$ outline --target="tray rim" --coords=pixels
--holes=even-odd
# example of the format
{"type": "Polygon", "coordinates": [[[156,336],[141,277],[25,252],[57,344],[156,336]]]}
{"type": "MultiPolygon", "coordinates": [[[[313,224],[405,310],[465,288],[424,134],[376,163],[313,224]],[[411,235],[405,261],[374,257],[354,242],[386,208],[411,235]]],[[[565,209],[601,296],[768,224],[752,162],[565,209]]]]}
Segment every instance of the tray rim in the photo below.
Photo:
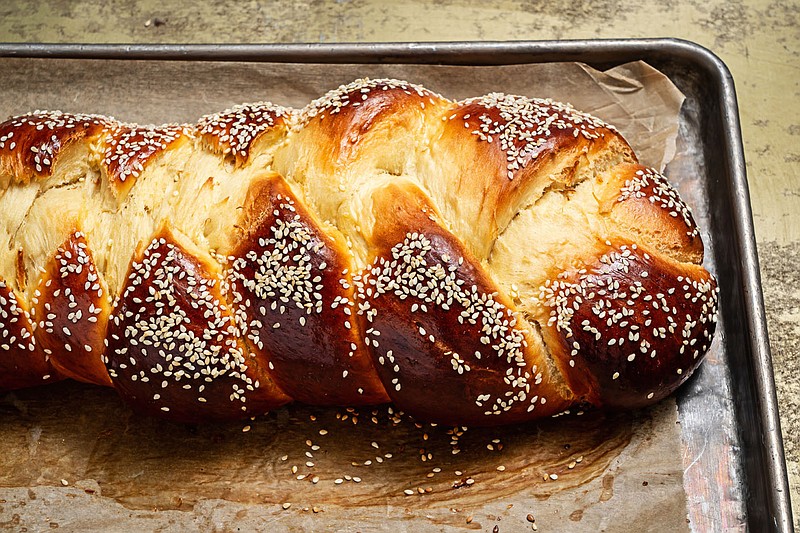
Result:
{"type": "Polygon", "coordinates": [[[767,465],[765,476],[771,489],[769,514],[775,531],[794,532],[787,474],[764,306],[760,272],[734,80],[726,64],[710,50],[692,41],[673,38],[649,38],[645,39],[602,39],[554,40],[353,43],[239,44],[162,44],[0,43],[0,58],[84,59],[312,63],[373,63],[377,61],[400,63],[460,65],[490,65],[579,61],[592,64],[615,63],[636,60],[680,58],[709,73],[717,84],[724,135],[721,145],[724,157],[730,164],[735,246],[742,262],[743,297],[746,304],[744,314],[750,333],[750,348],[754,359],[752,380],[758,393],[755,402],[761,426],[761,446],[767,465]]]}

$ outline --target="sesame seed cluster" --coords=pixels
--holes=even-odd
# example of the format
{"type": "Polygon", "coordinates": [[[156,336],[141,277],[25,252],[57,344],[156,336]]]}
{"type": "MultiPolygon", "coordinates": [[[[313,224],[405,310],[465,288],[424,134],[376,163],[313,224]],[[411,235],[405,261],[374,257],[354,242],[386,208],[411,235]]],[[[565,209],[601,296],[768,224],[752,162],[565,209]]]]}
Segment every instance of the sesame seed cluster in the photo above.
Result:
{"type": "MultiPolygon", "coordinates": [[[[313,235],[295,212],[294,202],[279,195],[279,204],[272,214],[276,216],[274,224],[269,229],[269,237],[259,237],[257,241],[261,253],[255,250],[248,251],[245,256],[234,259],[230,275],[234,283],[238,282],[250,293],[260,300],[270,300],[273,309],[284,315],[286,305],[295,306],[302,311],[304,315],[318,314],[322,312],[323,306],[321,274],[327,265],[323,263],[315,265],[311,257],[316,257],[325,244],[313,235]],[[276,218],[282,214],[291,214],[286,219],[276,218]]],[[[263,348],[263,343],[258,334],[257,329],[260,325],[255,320],[246,327],[253,332],[251,338],[258,347],[263,348]]],[[[272,325],[276,329],[280,327],[279,322],[272,325]]],[[[304,316],[297,319],[302,323],[304,316]]]]}
{"type": "Polygon", "coordinates": [[[28,310],[13,288],[4,280],[0,279],[0,367],[6,375],[0,375],[3,379],[0,385],[4,388],[15,388],[57,381],[59,378],[49,362],[49,357],[40,350],[40,344],[34,335],[35,329],[28,310]]]}
{"type": "Polygon", "coordinates": [[[239,160],[246,161],[249,156],[252,144],[260,135],[291,117],[293,110],[268,102],[259,102],[254,104],[237,105],[224,112],[203,116],[198,123],[199,133],[209,140],[225,154],[232,153],[239,160]]]}
{"type": "Polygon", "coordinates": [[[268,367],[281,388],[291,396],[306,403],[340,404],[348,398],[370,403],[387,397],[374,378],[369,356],[359,338],[360,325],[353,311],[355,298],[349,276],[351,266],[345,256],[313,221],[291,192],[276,178],[270,184],[270,202],[265,217],[257,228],[252,229],[253,238],[248,240],[228,258],[227,279],[227,296],[231,300],[241,331],[256,353],[268,360],[268,367]]]}
{"type": "Polygon", "coordinates": [[[541,286],[539,298],[549,310],[548,325],[554,326],[560,334],[570,367],[588,368],[603,387],[595,387],[604,392],[603,403],[612,404],[624,398],[642,404],[656,396],[663,397],[676,387],[665,387],[669,372],[687,377],[710,345],[716,324],[718,307],[718,287],[707,274],[693,277],[675,273],[674,268],[632,243],[613,245],[607,242],[609,249],[596,263],[574,271],[565,271],[541,286]]]}
{"type": "Polygon", "coordinates": [[[15,348],[29,352],[34,352],[36,348],[36,341],[30,325],[30,316],[27,310],[21,306],[14,291],[10,288],[4,280],[0,280],[0,344],[0,349],[7,352],[15,348]]]}
{"type": "Polygon", "coordinates": [[[86,137],[100,134],[101,162],[112,182],[123,184],[139,177],[150,160],[172,146],[181,138],[192,139],[201,137],[224,154],[234,154],[238,161],[247,161],[253,143],[263,134],[283,125],[293,113],[291,109],[266,102],[235,106],[223,112],[202,117],[196,125],[182,124],[144,125],[121,123],[110,117],[98,115],[72,114],[59,111],[37,111],[0,123],[0,167],[6,158],[17,163],[12,172],[28,179],[32,176],[50,176],[56,158],[69,144],[86,137]]]}
{"type": "MultiPolygon", "coordinates": [[[[356,276],[360,304],[359,313],[369,321],[365,343],[373,349],[391,397],[402,405],[407,395],[422,395],[414,368],[422,366],[427,377],[423,382],[455,380],[470,384],[467,390],[459,390],[453,402],[465,396],[473,406],[471,417],[502,417],[508,413],[530,412],[547,402],[547,397],[536,388],[542,383],[542,372],[538,364],[529,362],[525,356],[528,345],[526,334],[514,313],[477,270],[478,266],[450,241],[450,236],[409,232],[386,256],[380,255],[362,276],[356,276]],[[431,352],[436,352],[435,365],[420,363],[419,358],[428,358],[431,352]],[[413,350],[403,349],[406,335],[414,337],[413,350]],[[406,329],[399,343],[395,333],[390,330],[406,329]],[[481,380],[464,379],[472,373],[481,375],[481,380]]],[[[440,402],[449,398],[443,386],[436,391],[440,402]]]]}
{"type": "MultiPolygon", "coordinates": [[[[292,400],[327,405],[370,405],[391,400],[416,418],[495,425],[557,414],[584,405],[640,406],[667,395],[689,376],[710,346],[717,314],[717,284],[701,266],[670,259],[669,252],[637,244],[616,227],[547,275],[535,272],[538,297],[522,306],[517,286],[498,278],[490,260],[461,233],[467,225],[444,219],[437,208],[453,199],[419,185],[426,180],[397,168],[375,168],[376,180],[360,191],[343,168],[326,164],[341,143],[376,145],[368,136],[398,127],[398,116],[414,116],[410,131],[440,135],[406,149],[384,140],[415,172],[433,168],[422,157],[464,158],[441,168],[475,168],[475,175],[462,180],[464,204],[479,204],[485,213],[503,210],[508,197],[495,191],[526,187],[544,157],[557,158],[561,146],[600,146],[618,133],[602,121],[558,102],[499,93],[453,102],[417,85],[392,79],[361,79],[333,90],[298,111],[265,102],[243,105],[202,117],[196,125],[138,126],[99,116],[38,112],[0,123],[0,176],[11,175],[10,186],[58,173],[57,157],[71,143],[86,142],[95,174],[117,186],[116,198],[102,208],[130,207],[118,190],[182,180],[182,172],[212,169],[185,187],[170,189],[170,203],[151,207],[149,194],[139,196],[149,219],[134,253],[125,276],[111,295],[102,272],[118,241],[92,242],[94,228],[62,229],[69,238],[42,262],[26,258],[23,247],[8,246],[17,275],[0,278],[0,349],[16,362],[40,357],[38,382],[67,376],[115,387],[125,399],[148,411],[182,420],[221,419],[252,416],[292,400]],[[219,219],[189,235],[168,217],[188,203],[171,197],[202,189],[198,207],[230,205],[230,242],[217,237],[219,219]],[[261,152],[283,150],[314,162],[278,174],[261,152]],[[375,212],[338,224],[353,205],[334,205],[328,217],[319,206],[325,202],[352,202],[375,212]],[[451,136],[465,149],[456,156],[439,153],[451,136]],[[332,180],[343,194],[329,194],[330,188],[312,186],[314,180],[332,180]],[[180,160],[203,152],[202,164],[180,160]],[[150,164],[163,172],[148,183],[150,164]],[[236,179],[247,187],[227,189],[236,179]]],[[[611,197],[619,201],[646,198],[692,238],[699,234],[688,208],[662,174],[637,166],[611,197]]],[[[355,150],[338,160],[344,166],[363,156],[355,150]]],[[[551,253],[526,241],[531,253],[551,253]]],[[[198,225],[223,216],[210,212],[198,225]]],[[[0,360],[0,388],[7,365],[0,360]]]]}
{"type": "Polygon", "coordinates": [[[113,119],[99,115],[69,114],[58,111],[35,111],[28,114],[13,118],[0,125],[0,158],[11,156],[17,160],[25,179],[32,174],[50,175],[56,157],[61,149],[72,140],[85,136],[112,123],[113,119]]]}
{"type": "Polygon", "coordinates": [[[613,127],[590,115],[577,111],[569,105],[547,99],[539,99],[501,93],[491,93],[484,96],[468,99],[458,104],[456,112],[442,119],[453,121],[459,120],[463,122],[465,128],[482,141],[496,145],[505,155],[507,163],[506,171],[507,177],[511,179],[544,149],[549,144],[553,143],[557,132],[573,137],[581,136],[589,140],[600,138],[609,130],[613,131],[613,127]]]}
{"type": "Polygon", "coordinates": [[[249,375],[245,349],[233,316],[220,293],[220,278],[206,271],[192,256],[163,236],[154,240],[132,264],[128,282],[115,307],[109,331],[109,352],[103,357],[116,387],[134,396],[147,395],[153,407],[169,413],[171,406],[169,400],[178,395],[192,394],[196,399],[195,409],[201,411],[211,398],[215,403],[213,410],[237,410],[248,413],[247,393],[259,388],[260,382],[249,375]]]}
{"type": "Polygon", "coordinates": [[[425,109],[425,101],[432,103],[443,97],[423,87],[405,81],[393,79],[375,79],[363,78],[341,86],[330,91],[321,97],[313,101],[300,112],[298,118],[298,127],[305,126],[311,119],[318,117],[321,121],[327,115],[335,115],[347,110],[353,110],[361,106],[367,101],[378,96],[374,93],[386,93],[399,92],[408,96],[414,95],[420,98],[420,108],[425,109]]]}
{"type": "Polygon", "coordinates": [[[144,165],[155,155],[165,150],[183,135],[191,135],[191,131],[187,126],[177,125],[145,126],[121,124],[110,132],[105,140],[105,146],[102,163],[106,168],[112,180],[123,182],[130,177],[137,178],[144,169],[144,165]]]}
{"type": "Polygon", "coordinates": [[[110,382],[100,359],[108,345],[105,331],[109,310],[109,295],[99,274],[88,246],[86,235],[77,230],[58,248],[52,261],[48,276],[43,277],[32,298],[31,318],[37,328],[47,334],[40,336],[41,347],[47,358],[58,352],[86,354],[96,364],[83,366],[79,373],[62,367],[58,371],[73,378],[109,386],[110,382]]]}
{"type": "Polygon", "coordinates": [[[680,217],[687,227],[686,235],[693,238],[699,235],[699,230],[694,222],[690,209],[680,197],[677,191],[661,173],[651,168],[637,169],[632,178],[625,181],[625,185],[620,190],[618,201],[622,202],[630,198],[647,198],[652,204],[656,205],[669,212],[669,216],[676,218],[680,217]]]}

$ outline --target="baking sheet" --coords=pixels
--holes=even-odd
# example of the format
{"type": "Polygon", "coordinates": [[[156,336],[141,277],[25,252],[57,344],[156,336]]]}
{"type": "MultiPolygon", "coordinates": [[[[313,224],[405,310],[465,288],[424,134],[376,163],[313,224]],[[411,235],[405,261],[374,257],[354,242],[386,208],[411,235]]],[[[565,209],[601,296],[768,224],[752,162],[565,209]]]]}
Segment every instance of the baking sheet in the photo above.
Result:
{"type": "MultiPolygon", "coordinates": [[[[297,481],[289,463],[304,466],[305,440],[319,431],[316,423],[333,413],[294,406],[254,422],[251,431],[240,435],[241,425],[190,429],[169,426],[129,414],[110,392],[71,383],[45,389],[18,392],[3,399],[1,429],[6,463],[0,462],[0,497],[6,500],[0,519],[6,520],[6,505],[22,495],[29,501],[18,520],[41,520],[32,503],[72,496],[81,506],[46,506],[40,510],[83,528],[134,527],[131,509],[160,510],[135,517],[153,526],[180,526],[212,519],[232,528],[247,516],[261,523],[268,519],[287,529],[376,527],[415,530],[502,525],[509,528],[532,527],[526,516],[532,514],[541,529],[570,531],[654,527],[687,530],[682,453],[696,453],[689,447],[683,449],[673,401],[635,415],[587,415],[486,433],[467,431],[458,454],[453,456],[445,428],[422,430],[406,423],[397,426],[378,417],[378,424],[365,424],[372,414],[359,416],[360,426],[352,426],[352,415],[343,423],[350,431],[327,440],[329,445],[316,451],[312,476],[297,481]],[[379,439],[392,458],[352,460],[363,445],[379,439]],[[343,476],[360,476],[361,482],[334,483],[343,476]],[[431,489],[431,493],[406,496],[402,490],[431,489]],[[420,447],[433,454],[431,461],[420,461],[420,447]],[[498,437],[504,450],[487,450],[498,437]]],[[[674,144],[682,95],[661,75],[639,62],[602,74],[582,66],[530,65],[473,68],[382,65],[312,65],[93,61],[0,60],[5,82],[0,112],[7,115],[45,107],[84,112],[100,112],[135,121],[194,121],[200,114],[217,111],[237,102],[266,99],[299,107],[334,86],[364,75],[402,77],[457,98],[497,90],[567,100],[618,125],[646,163],[661,167],[678,149],[679,160],[694,161],[690,143],[674,144]]],[[[703,222],[703,188],[690,182],[678,184],[699,218],[703,222]]],[[[734,489],[731,502],[741,507],[734,489]]]]}
{"type": "Polygon", "coordinates": [[[19,414],[6,413],[1,428],[14,455],[0,460],[3,506],[2,521],[20,516],[19,526],[37,526],[46,518],[64,528],[98,531],[158,530],[163,531],[209,530],[201,524],[213,524],[223,530],[263,531],[268,526],[279,531],[430,531],[467,529],[513,531],[532,528],[526,517],[531,513],[541,531],[649,531],[643,524],[686,531],[686,508],[674,405],[670,401],[644,413],[573,417],[507,428],[466,430],[453,447],[449,428],[417,427],[407,420],[395,425],[386,407],[357,411],[292,406],[253,422],[245,434],[237,424],[184,427],[132,415],[118,399],[96,388],[63,383],[54,389],[63,400],[56,402],[41,391],[25,391],[15,395],[19,414]],[[422,449],[432,459],[420,460],[422,449]]]}

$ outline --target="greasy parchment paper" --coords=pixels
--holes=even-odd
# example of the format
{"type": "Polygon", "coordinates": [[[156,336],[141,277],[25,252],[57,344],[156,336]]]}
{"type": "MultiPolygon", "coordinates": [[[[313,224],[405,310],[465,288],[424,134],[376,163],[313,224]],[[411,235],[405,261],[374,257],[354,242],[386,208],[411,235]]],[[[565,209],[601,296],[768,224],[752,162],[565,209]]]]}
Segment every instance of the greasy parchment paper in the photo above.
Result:
{"type": "MultiPolygon", "coordinates": [[[[539,531],[688,531],[680,435],[674,399],[636,413],[570,415],[538,423],[505,428],[457,430],[420,424],[394,418],[386,408],[350,410],[289,406],[251,422],[247,432],[238,424],[185,427],[149,419],[130,412],[110,390],[70,382],[7,394],[0,399],[0,527],[33,531],[48,529],[123,531],[139,530],[420,531],[474,529],[507,531],[532,530],[531,514],[539,531]]],[[[565,100],[614,124],[632,144],[643,163],[662,168],[673,158],[682,96],[667,78],[640,61],[602,72],[574,63],[488,67],[389,65],[329,65],[83,60],[0,59],[0,117],[41,109],[110,114],[121,120],[150,123],[190,121],[241,102],[264,100],[299,107],[328,90],[359,77],[396,77],[419,83],[454,99],[498,91],[565,100]]]]}

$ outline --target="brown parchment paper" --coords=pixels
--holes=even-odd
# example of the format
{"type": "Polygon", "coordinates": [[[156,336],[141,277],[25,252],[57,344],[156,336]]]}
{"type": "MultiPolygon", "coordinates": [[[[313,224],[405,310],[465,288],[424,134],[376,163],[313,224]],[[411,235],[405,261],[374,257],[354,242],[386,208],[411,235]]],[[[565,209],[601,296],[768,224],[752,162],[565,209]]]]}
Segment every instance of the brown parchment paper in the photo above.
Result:
{"type": "MultiPolygon", "coordinates": [[[[489,429],[444,428],[414,423],[383,406],[375,409],[314,408],[292,405],[245,424],[178,426],[131,413],[111,390],[70,382],[7,394],[0,399],[0,528],[34,531],[56,528],[69,531],[333,531],[458,531],[464,529],[514,531],[688,531],[680,437],[674,400],[669,399],[651,409],[630,413],[575,413],[535,424],[489,429]]],[[[332,88],[360,77],[397,77],[417,83],[455,99],[496,91],[565,100],[614,124],[632,144],[643,163],[662,168],[673,158],[682,96],[666,77],[640,61],[601,73],[579,63],[482,67],[391,65],[312,65],[251,63],[0,59],[0,117],[41,109],[110,114],[121,120],[148,123],[195,121],[198,117],[242,102],[264,100],[300,107],[332,88]]]]}

